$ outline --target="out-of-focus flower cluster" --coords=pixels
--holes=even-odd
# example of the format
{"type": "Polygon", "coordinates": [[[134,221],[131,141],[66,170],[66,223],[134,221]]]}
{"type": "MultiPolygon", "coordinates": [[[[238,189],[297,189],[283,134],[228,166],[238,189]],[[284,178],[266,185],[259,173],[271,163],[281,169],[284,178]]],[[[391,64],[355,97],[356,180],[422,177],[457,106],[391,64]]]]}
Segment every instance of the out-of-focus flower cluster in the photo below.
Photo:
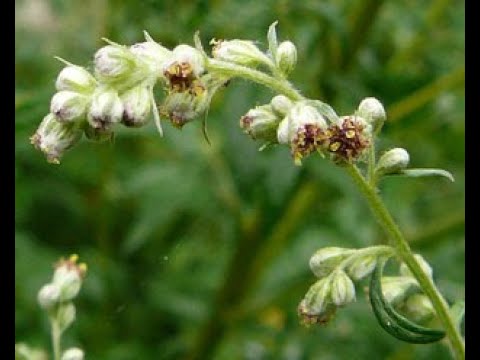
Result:
{"type": "MultiPolygon", "coordinates": [[[[52,325],[52,331],[58,332],[59,337],[68,328],[72,325],[76,317],[76,309],[73,301],[78,295],[82,285],[83,280],[86,274],[87,268],[85,263],[77,263],[78,259],[78,255],[73,255],[66,259],[61,259],[56,265],[54,273],[51,282],[43,286],[39,291],[37,297],[39,305],[48,313],[50,321],[52,325]]],[[[76,348],[70,348],[63,352],[61,360],[83,360],[84,357],[83,350],[76,348]]]]}

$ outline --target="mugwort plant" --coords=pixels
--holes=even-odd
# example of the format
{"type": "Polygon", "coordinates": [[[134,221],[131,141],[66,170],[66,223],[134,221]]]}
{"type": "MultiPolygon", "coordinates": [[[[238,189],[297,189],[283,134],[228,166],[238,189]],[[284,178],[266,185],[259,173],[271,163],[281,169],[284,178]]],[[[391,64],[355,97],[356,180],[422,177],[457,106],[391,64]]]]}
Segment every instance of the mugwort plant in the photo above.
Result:
{"type": "MultiPolygon", "coordinates": [[[[275,21],[267,31],[268,49],[262,50],[255,41],[239,39],[227,40],[213,39],[208,54],[202,45],[198,32],[194,35],[194,46],[181,44],[172,49],[167,49],[155,41],[145,32],[145,41],[129,46],[124,46],[105,39],[107,45],[95,52],[93,72],[58,57],[65,64],[56,81],[57,92],[51,99],[50,110],[31,139],[32,144],[45,154],[47,161],[58,164],[65,153],[83,138],[99,142],[111,140],[118,126],[143,127],[152,119],[162,137],[162,121],[167,121],[179,129],[193,121],[202,121],[204,134],[207,139],[205,117],[213,96],[234,78],[242,78],[268,87],[275,93],[269,103],[253,107],[238,122],[244,134],[261,143],[261,147],[288,146],[294,164],[300,166],[307,157],[313,156],[343,168],[357,186],[386,235],[386,244],[359,249],[332,247],[319,249],[310,259],[310,267],[317,280],[308,290],[298,306],[298,314],[304,325],[327,324],[338,309],[356,300],[355,284],[370,275],[368,296],[373,312],[381,327],[389,334],[402,341],[418,344],[429,343],[446,339],[455,358],[464,359],[465,344],[459,327],[465,310],[462,300],[450,306],[434,284],[432,268],[420,254],[414,254],[400,229],[383,203],[378,186],[380,181],[390,176],[417,177],[441,176],[454,181],[450,173],[441,169],[409,168],[409,152],[399,147],[377,153],[375,143],[388,117],[382,103],[374,97],[364,98],[350,114],[340,115],[328,104],[317,99],[309,99],[298,91],[287,78],[297,63],[297,47],[290,41],[278,41],[275,21]],[[398,275],[383,276],[384,266],[391,258],[399,264],[398,275]],[[159,106],[154,95],[155,85],[163,86],[165,96],[159,106]],[[436,319],[439,328],[430,328],[427,323],[436,319]]],[[[54,289],[47,288],[41,292],[43,306],[49,306],[48,296],[54,289]]]]}

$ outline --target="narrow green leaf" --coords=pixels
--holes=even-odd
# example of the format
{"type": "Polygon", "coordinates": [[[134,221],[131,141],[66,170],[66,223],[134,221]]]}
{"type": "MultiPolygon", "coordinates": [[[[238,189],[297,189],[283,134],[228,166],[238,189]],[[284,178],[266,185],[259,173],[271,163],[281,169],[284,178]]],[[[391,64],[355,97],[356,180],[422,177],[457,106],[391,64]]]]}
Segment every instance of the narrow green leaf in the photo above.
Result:
{"type": "Polygon", "coordinates": [[[407,169],[401,170],[397,173],[391,175],[401,175],[409,177],[423,177],[440,176],[448,178],[451,182],[455,182],[453,175],[449,172],[445,170],[441,169],[429,169],[418,168],[414,169],[407,169]]]}
{"type": "Polygon", "coordinates": [[[279,21],[276,21],[270,25],[267,36],[269,48],[269,51],[273,60],[274,60],[274,63],[276,59],[276,55],[278,44],[277,36],[276,31],[276,26],[278,22],[279,21]]]}

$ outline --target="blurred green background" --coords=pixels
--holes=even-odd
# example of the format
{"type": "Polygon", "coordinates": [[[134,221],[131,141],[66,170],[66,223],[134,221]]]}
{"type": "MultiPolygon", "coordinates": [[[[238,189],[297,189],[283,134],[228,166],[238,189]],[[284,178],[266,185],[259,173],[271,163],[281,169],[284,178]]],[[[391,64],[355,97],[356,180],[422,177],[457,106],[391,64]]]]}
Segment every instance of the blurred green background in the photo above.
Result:
{"type": "Polygon", "coordinates": [[[63,65],[53,59],[54,54],[80,65],[92,67],[92,57],[104,36],[125,45],[141,41],[144,29],[165,46],[172,47],[181,42],[192,43],[192,35],[198,28],[205,46],[212,37],[257,39],[265,47],[267,26],[277,19],[280,39],[290,39],[298,46],[298,65],[291,78],[304,94],[329,102],[341,114],[351,114],[363,97],[374,96],[384,101],[389,118],[378,146],[380,150],[399,145],[409,150],[413,167],[442,167],[454,173],[455,184],[439,178],[386,180],[380,185],[386,201],[414,248],[431,263],[438,286],[449,301],[464,299],[464,2],[443,0],[425,1],[406,0],[392,1],[245,0],[230,1],[144,0],[16,0],[15,133],[16,139],[15,338],[34,346],[50,347],[48,320],[36,303],[36,291],[51,278],[53,263],[61,256],[77,253],[90,269],[77,303],[77,321],[64,337],[65,346],[83,346],[89,359],[449,359],[448,350],[441,344],[415,346],[403,343],[384,333],[376,322],[364,295],[364,284],[357,287],[357,303],[342,309],[327,327],[304,328],[298,322],[296,306],[315,279],[308,267],[309,256],[322,246],[361,247],[386,240],[349,178],[338,168],[318,157],[310,157],[301,168],[294,166],[287,148],[273,148],[259,153],[256,145],[238,128],[238,119],[251,107],[268,101],[273,94],[254,84],[235,80],[213,100],[208,119],[211,147],[204,141],[198,121],[179,131],[165,124],[165,137],[160,139],[153,124],[139,130],[120,130],[114,144],[96,144],[85,141],[66,154],[60,166],[49,165],[27,140],[48,110],[56,76],[63,65]]]}

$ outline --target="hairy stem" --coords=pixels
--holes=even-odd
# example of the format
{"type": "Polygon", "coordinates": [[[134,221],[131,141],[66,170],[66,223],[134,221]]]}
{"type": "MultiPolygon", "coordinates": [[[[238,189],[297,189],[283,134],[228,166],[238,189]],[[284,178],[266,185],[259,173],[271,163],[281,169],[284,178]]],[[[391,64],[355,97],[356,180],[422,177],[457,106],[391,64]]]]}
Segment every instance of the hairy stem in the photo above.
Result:
{"type": "Polygon", "coordinates": [[[229,77],[240,77],[260,84],[270,88],[275,91],[288,97],[292,100],[297,101],[305,98],[285,79],[273,77],[263,72],[239,65],[219,60],[209,59],[206,68],[212,72],[216,72],[229,77]]]}
{"type": "Polygon", "coordinates": [[[439,319],[443,325],[446,332],[456,359],[465,359],[465,345],[461,335],[457,329],[450,314],[448,305],[435,285],[433,281],[424,271],[411,250],[409,245],[379,196],[376,191],[364,178],[356,166],[352,165],[348,165],[346,169],[366,199],[372,211],[389,237],[392,245],[396,250],[398,257],[408,266],[424,292],[429,298],[433,305],[439,319]]]}
{"type": "Polygon", "coordinates": [[[54,355],[53,359],[56,360],[60,360],[61,358],[61,331],[57,320],[52,318],[51,323],[51,333],[52,339],[53,355],[54,355]]]}

